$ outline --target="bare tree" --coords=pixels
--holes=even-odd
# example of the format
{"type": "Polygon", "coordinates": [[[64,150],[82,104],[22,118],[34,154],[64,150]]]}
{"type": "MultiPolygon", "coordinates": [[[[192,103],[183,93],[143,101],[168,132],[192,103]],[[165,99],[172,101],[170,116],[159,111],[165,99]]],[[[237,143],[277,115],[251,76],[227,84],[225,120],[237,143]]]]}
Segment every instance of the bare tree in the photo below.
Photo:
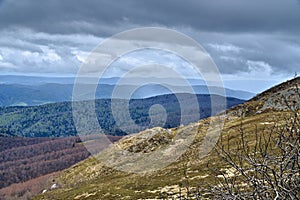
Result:
{"type": "MultiPolygon", "coordinates": [[[[255,141],[251,138],[244,128],[243,122],[240,126],[238,141],[234,138],[227,135],[227,141],[221,140],[216,149],[219,155],[230,168],[233,174],[229,174],[219,169],[218,174],[217,183],[202,191],[209,195],[211,198],[218,199],[300,199],[300,128],[299,101],[289,101],[282,97],[290,111],[284,111],[285,117],[282,122],[276,122],[275,120],[273,125],[260,129],[256,126],[254,133],[255,137],[255,141]],[[235,139],[235,145],[232,145],[232,139],[235,139]]],[[[300,97],[300,93],[298,87],[296,87],[296,94],[300,97]]]]}

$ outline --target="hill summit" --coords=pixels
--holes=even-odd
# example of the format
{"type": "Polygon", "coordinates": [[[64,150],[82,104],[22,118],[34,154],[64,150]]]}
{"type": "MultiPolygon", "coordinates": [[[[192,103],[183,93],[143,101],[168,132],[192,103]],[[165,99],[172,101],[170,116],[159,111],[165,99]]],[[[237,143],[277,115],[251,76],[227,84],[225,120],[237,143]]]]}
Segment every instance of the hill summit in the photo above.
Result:
{"type": "Polygon", "coordinates": [[[228,111],[229,114],[234,114],[240,117],[242,113],[245,115],[251,115],[271,111],[269,110],[278,111],[285,111],[293,109],[297,111],[300,107],[299,95],[300,91],[300,77],[292,79],[275,86],[257,95],[251,99],[233,108],[228,111]]]}

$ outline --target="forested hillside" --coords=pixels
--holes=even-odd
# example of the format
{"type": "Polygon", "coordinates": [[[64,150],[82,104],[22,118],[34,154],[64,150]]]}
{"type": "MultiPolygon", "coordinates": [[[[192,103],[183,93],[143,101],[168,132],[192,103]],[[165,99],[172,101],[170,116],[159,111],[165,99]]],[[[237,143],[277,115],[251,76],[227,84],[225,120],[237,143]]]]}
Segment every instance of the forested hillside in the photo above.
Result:
{"type": "MultiPolygon", "coordinates": [[[[55,103],[38,106],[26,107],[15,106],[17,107],[4,107],[0,108],[0,133],[4,135],[32,137],[55,137],[72,136],[76,135],[76,131],[73,120],[72,111],[72,106],[71,102],[64,102],[60,103],[55,103]]],[[[150,124],[149,110],[152,105],[158,104],[163,106],[167,113],[167,119],[164,127],[168,128],[180,126],[181,111],[179,102],[174,94],[170,94],[144,99],[132,99],[129,104],[129,108],[131,116],[135,123],[142,126],[146,126],[150,124]]],[[[112,115],[111,108],[111,99],[100,99],[96,101],[96,110],[99,123],[105,134],[116,135],[127,135],[125,134],[136,132],[136,130],[129,127],[129,131],[126,133],[119,129],[112,115]]],[[[191,121],[186,122],[188,123],[193,122],[211,115],[211,95],[197,95],[200,115],[197,119],[190,117],[191,121]]],[[[195,105],[190,105],[189,100],[192,94],[180,94],[183,100],[182,104],[187,104],[190,110],[189,115],[199,115],[199,113],[195,113],[195,105]]],[[[226,98],[228,108],[243,102],[243,100],[232,98],[226,98]]],[[[224,97],[216,96],[216,99],[224,101],[224,97]]],[[[126,102],[123,100],[118,100],[120,105],[126,102]]],[[[161,113],[155,113],[159,117],[161,113]]]]}
{"type": "MultiPolygon", "coordinates": [[[[88,157],[90,154],[81,142],[80,137],[54,138],[33,138],[11,137],[0,137],[0,189],[14,183],[24,182],[25,181],[67,168],[76,163],[88,157]]],[[[119,140],[121,137],[107,136],[113,142],[119,140]]]]}

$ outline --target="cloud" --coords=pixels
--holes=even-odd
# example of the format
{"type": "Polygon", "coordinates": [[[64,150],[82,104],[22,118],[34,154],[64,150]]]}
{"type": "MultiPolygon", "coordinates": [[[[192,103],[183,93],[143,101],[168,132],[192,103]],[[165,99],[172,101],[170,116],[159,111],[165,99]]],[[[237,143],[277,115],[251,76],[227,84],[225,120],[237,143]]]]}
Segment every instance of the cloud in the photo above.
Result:
{"type": "MultiPolygon", "coordinates": [[[[6,62],[18,67],[14,68],[16,72],[21,73],[33,72],[46,73],[62,73],[75,74],[82,63],[89,54],[104,38],[101,38],[86,34],[73,34],[67,35],[59,34],[39,33],[25,29],[22,34],[21,30],[0,31],[1,36],[0,41],[0,52],[6,62]]],[[[210,54],[216,63],[221,73],[226,74],[235,74],[239,72],[248,72],[247,60],[258,60],[270,64],[274,74],[292,74],[299,69],[300,57],[300,39],[296,36],[290,34],[276,33],[237,34],[202,32],[191,31],[186,33],[198,40],[210,54]]],[[[182,62],[175,57],[168,54],[163,54],[165,58],[163,60],[161,52],[154,52],[149,53],[144,52],[134,54],[129,57],[124,57],[122,62],[117,63],[121,66],[114,66],[121,69],[115,71],[120,71],[125,65],[142,63],[166,60],[161,64],[176,65],[180,65],[187,68],[187,66],[183,66],[182,62]]],[[[193,54],[193,49],[186,48],[187,54],[193,54]]],[[[0,72],[5,72],[8,68],[0,66],[0,72]]]]}
{"type": "Polygon", "coordinates": [[[82,61],[78,60],[79,56],[83,59],[83,53],[88,54],[97,44],[103,40],[102,38],[98,38],[94,36],[85,34],[69,34],[67,35],[36,32],[27,28],[22,29],[17,27],[16,29],[4,30],[0,31],[1,36],[0,41],[0,52],[6,63],[0,61],[0,73],[7,73],[11,72],[20,73],[35,73],[46,74],[50,73],[59,74],[66,74],[75,75],[82,61]],[[74,52],[78,52],[78,55],[74,55],[74,52]]]}
{"type": "MultiPolygon", "coordinates": [[[[176,0],[166,0],[162,1],[156,0],[147,1],[143,0],[111,1],[100,0],[80,1],[66,0],[62,1],[56,0],[41,2],[42,1],[25,0],[21,2],[16,0],[7,0],[0,3],[0,74],[8,71],[23,73],[33,72],[46,73],[66,73],[75,74],[91,50],[107,37],[119,32],[132,28],[147,26],[157,26],[171,28],[185,33],[201,43],[213,58],[222,74],[230,74],[251,73],[249,66],[261,66],[263,62],[270,67],[269,71],[265,69],[264,73],[289,75],[299,70],[300,56],[300,2],[295,0],[252,0],[200,1],[188,0],[184,1],[176,0]]],[[[143,54],[132,55],[116,65],[114,71],[118,73],[125,69],[131,63],[141,63],[145,61],[151,62],[155,60],[174,66],[186,67],[188,66],[174,57],[159,58],[154,52],[143,54]]],[[[153,38],[163,40],[159,35],[153,38]]],[[[189,53],[194,53],[189,48],[189,53]]]]}
{"type": "Polygon", "coordinates": [[[60,73],[64,74],[65,73],[69,73],[73,74],[77,66],[77,65],[70,65],[73,62],[69,62],[66,58],[66,54],[64,59],[53,49],[44,46],[40,46],[40,51],[32,51],[19,49],[9,48],[1,48],[1,52],[5,60],[0,61],[0,73],[14,72],[19,73],[60,73]]]}
{"type": "Polygon", "coordinates": [[[273,71],[271,66],[267,63],[262,61],[254,61],[248,60],[247,63],[248,68],[250,73],[251,74],[255,75],[254,77],[260,76],[261,78],[262,74],[265,78],[265,75],[271,75],[273,71]]]}
{"type": "MultiPolygon", "coordinates": [[[[137,67],[141,67],[145,70],[149,65],[154,67],[153,70],[160,69],[160,76],[164,77],[168,77],[168,74],[161,71],[165,68],[174,71],[180,74],[185,77],[195,77],[196,72],[195,72],[190,64],[182,58],[171,53],[160,50],[148,49],[139,51],[135,51],[127,54],[117,60],[110,66],[108,68],[104,76],[108,77],[115,76],[124,76],[128,72],[133,69],[137,67]]],[[[145,71],[140,73],[141,77],[146,75],[151,76],[151,72],[145,71]]],[[[135,74],[136,76],[138,71],[137,70],[135,74]]],[[[157,72],[152,72],[155,73],[157,72]]]]}
{"type": "Polygon", "coordinates": [[[21,53],[21,55],[29,59],[34,59],[39,58],[39,54],[40,53],[36,52],[25,51],[21,53]]]}
{"type": "Polygon", "coordinates": [[[294,72],[299,70],[300,57],[298,56],[300,52],[300,39],[297,35],[278,33],[245,33],[241,34],[219,33],[211,33],[202,33],[200,37],[200,41],[211,55],[222,73],[227,74],[234,74],[240,72],[248,72],[248,60],[261,61],[269,64],[272,69],[272,74],[281,74],[288,76],[294,74],[294,72]],[[209,42],[214,41],[214,46],[209,42]]]}
{"type": "Polygon", "coordinates": [[[240,52],[242,48],[236,46],[231,44],[207,44],[211,47],[217,50],[218,51],[225,52],[225,53],[227,52],[238,53],[240,52]]]}
{"type": "Polygon", "coordinates": [[[79,62],[84,63],[86,63],[86,60],[89,54],[89,52],[86,52],[78,50],[75,50],[71,52],[76,58],[79,62]]]}
{"type": "Polygon", "coordinates": [[[100,0],[80,1],[67,0],[63,1],[55,0],[44,2],[29,0],[20,2],[13,0],[8,0],[3,2],[0,8],[0,25],[1,29],[13,26],[18,27],[28,27],[38,32],[70,34],[68,33],[85,33],[94,34],[98,36],[106,36],[126,29],[131,26],[138,27],[138,26],[161,25],[171,27],[191,27],[197,30],[203,30],[215,32],[223,32],[274,31],[299,32],[300,24],[299,2],[292,0],[266,0],[262,1],[256,0],[251,1],[243,0],[209,1],[200,1],[188,0],[184,1],[176,0],[166,0],[162,1],[156,0],[147,1],[143,0],[111,1],[100,0]]]}
{"type": "Polygon", "coordinates": [[[43,51],[43,53],[35,52],[25,51],[21,52],[21,53],[23,60],[28,61],[26,62],[38,63],[43,64],[43,62],[49,62],[53,63],[61,61],[61,57],[52,49],[44,48],[43,51]]]}

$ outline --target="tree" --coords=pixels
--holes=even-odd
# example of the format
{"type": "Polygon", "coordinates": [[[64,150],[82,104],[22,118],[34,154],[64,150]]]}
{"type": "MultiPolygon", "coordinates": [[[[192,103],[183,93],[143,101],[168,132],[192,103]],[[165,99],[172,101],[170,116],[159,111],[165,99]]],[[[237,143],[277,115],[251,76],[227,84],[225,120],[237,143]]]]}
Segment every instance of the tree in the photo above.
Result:
{"type": "MultiPolygon", "coordinates": [[[[218,184],[209,187],[209,189],[203,189],[202,193],[210,194],[208,195],[215,199],[300,199],[300,124],[299,101],[291,101],[282,96],[282,99],[285,103],[289,111],[282,111],[285,116],[284,121],[274,123],[273,125],[262,130],[257,128],[255,130],[255,140],[253,144],[253,139],[247,137],[242,122],[239,129],[239,142],[235,145],[230,145],[232,138],[227,135],[227,141],[220,141],[216,149],[220,157],[229,165],[232,173],[229,174],[221,170],[217,172],[222,178],[217,178],[218,184]]],[[[294,93],[300,100],[300,93],[297,85],[294,93]]]]}

